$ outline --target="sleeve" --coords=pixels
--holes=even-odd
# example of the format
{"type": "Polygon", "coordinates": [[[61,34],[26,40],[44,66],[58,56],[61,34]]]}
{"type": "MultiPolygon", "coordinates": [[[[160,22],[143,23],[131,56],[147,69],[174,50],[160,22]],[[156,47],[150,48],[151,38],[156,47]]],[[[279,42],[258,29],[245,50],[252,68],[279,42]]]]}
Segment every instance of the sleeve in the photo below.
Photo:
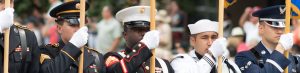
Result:
{"type": "Polygon", "coordinates": [[[30,33],[26,35],[30,37],[26,37],[31,40],[27,40],[28,43],[30,43],[30,47],[32,50],[32,62],[30,62],[29,68],[28,68],[29,70],[30,68],[29,73],[38,73],[39,72],[40,64],[39,59],[40,61],[40,56],[41,52],[37,45],[35,44],[37,44],[37,40],[35,34],[32,32],[28,32],[30,33]]]}
{"type": "Polygon", "coordinates": [[[58,55],[57,55],[52,59],[46,59],[40,63],[42,64],[41,69],[42,73],[64,73],[65,70],[70,67],[70,65],[76,61],[75,59],[76,59],[80,56],[81,52],[81,50],[72,44],[71,43],[68,43],[59,51],[58,55]]]}
{"type": "Polygon", "coordinates": [[[250,23],[246,21],[243,26],[244,31],[247,33],[250,31],[252,31],[251,28],[248,28],[252,26],[251,25],[250,23]]]}
{"type": "Polygon", "coordinates": [[[133,73],[137,71],[143,63],[144,62],[146,62],[152,55],[151,51],[142,43],[140,43],[134,47],[132,52],[128,54],[125,56],[120,57],[112,55],[109,55],[109,53],[105,55],[105,63],[107,71],[107,73],[133,73]]]}
{"type": "Polygon", "coordinates": [[[236,63],[242,72],[243,73],[282,73],[284,68],[285,69],[288,65],[289,63],[290,65],[290,61],[286,58],[285,59],[284,55],[275,50],[271,55],[266,61],[267,62],[263,64],[263,67],[261,67],[256,63],[256,59],[252,57],[251,58],[252,54],[253,53],[246,51],[248,52],[242,52],[237,55],[235,59],[236,61],[236,63]]]}

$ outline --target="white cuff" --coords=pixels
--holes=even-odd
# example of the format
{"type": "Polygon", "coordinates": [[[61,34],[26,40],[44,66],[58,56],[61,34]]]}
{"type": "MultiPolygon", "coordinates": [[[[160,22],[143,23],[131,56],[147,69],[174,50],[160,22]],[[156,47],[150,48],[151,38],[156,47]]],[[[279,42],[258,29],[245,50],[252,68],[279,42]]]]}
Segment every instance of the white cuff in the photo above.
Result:
{"type": "Polygon", "coordinates": [[[281,73],[284,71],[280,66],[281,65],[279,65],[274,61],[270,59],[267,59],[266,62],[268,62],[275,66],[281,73]]]}

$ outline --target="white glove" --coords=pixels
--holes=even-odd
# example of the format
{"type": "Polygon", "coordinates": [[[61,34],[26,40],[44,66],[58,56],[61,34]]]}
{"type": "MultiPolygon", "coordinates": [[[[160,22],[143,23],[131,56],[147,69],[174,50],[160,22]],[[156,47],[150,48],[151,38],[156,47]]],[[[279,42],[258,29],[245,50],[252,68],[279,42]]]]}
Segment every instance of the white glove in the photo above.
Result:
{"type": "Polygon", "coordinates": [[[3,29],[6,29],[13,25],[13,20],[14,14],[13,16],[14,10],[13,8],[5,8],[5,10],[0,11],[0,31],[1,33],[3,29]]]}
{"type": "Polygon", "coordinates": [[[84,27],[82,27],[74,33],[72,37],[69,42],[76,46],[78,48],[79,48],[83,46],[87,43],[88,39],[88,31],[87,33],[88,29],[85,25],[84,27]]]}
{"type": "Polygon", "coordinates": [[[150,50],[155,48],[158,47],[159,43],[159,31],[155,30],[151,30],[153,31],[146,32],[142,40],[140,41],[143,43],[147,46],[150,50]]]}
{"type": "Polygon", "coordinates": [[[283,47],[285,50],[291,49],[294,43],[293,38],[293,34],[291,33],[287,33],[289,34],[284,34],[280,36],[279,42],[283,47]]]}
{"type": "Polygon", "coordinates": [[[222,56],[225,52],[226,50],[227,42],[225,38],[219,38],[217,39],[213,42],[211,46],[208,50],[210,51],[215,58],[218,58],[218,56],[222,56]]]}

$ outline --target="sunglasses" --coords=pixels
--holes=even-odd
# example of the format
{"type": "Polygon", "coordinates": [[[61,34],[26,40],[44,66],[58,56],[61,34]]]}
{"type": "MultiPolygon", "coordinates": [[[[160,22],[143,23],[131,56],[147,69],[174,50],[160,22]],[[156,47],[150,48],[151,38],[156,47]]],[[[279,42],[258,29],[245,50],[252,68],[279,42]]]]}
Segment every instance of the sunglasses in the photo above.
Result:
{"type": "Polygon", "coordinates": [[[272,21],[263,21],[271,25],[276,26],[285,26],[285,22],[272,21]]]}
{"type": "MultiPolygon", "coordinates": [[[[74,18],[66,19],[62,18],[58,18],[54,21],[60,25],[62,25],[64,22],[65,21],[69,23],[70,23],[71,26],[79,25],[80,24],[79,20],[80,21],[78,18],[74,18]]],[[[85,19],[85,23],[88,23],[87,19],[86,21],[85,19]]]]}

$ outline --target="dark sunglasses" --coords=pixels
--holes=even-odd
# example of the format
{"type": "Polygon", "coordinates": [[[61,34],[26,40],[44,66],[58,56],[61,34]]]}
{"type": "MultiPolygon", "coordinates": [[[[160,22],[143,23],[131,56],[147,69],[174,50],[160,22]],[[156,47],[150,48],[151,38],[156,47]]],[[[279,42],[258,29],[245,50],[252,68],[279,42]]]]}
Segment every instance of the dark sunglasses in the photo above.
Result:
{"type": "Polygon", "coordinates": [[[263,21],[271,25],[278,26],[282,25],[281,24],[285,25],[285,22],[272,21],[263,21]]]}
{"type": "MultiPolygon", "coordinates": [[[[81,24],[80,23],[78,18],[64,19],[62,18],[58,18],[54,21],[60,25],[62,25],[64,21],[68,21],[66,22],[70,23],[71,26],[77,25],[81,24]]],[[[86,23],[88,23],[86,19],[85,22],[86,23]]]]}

